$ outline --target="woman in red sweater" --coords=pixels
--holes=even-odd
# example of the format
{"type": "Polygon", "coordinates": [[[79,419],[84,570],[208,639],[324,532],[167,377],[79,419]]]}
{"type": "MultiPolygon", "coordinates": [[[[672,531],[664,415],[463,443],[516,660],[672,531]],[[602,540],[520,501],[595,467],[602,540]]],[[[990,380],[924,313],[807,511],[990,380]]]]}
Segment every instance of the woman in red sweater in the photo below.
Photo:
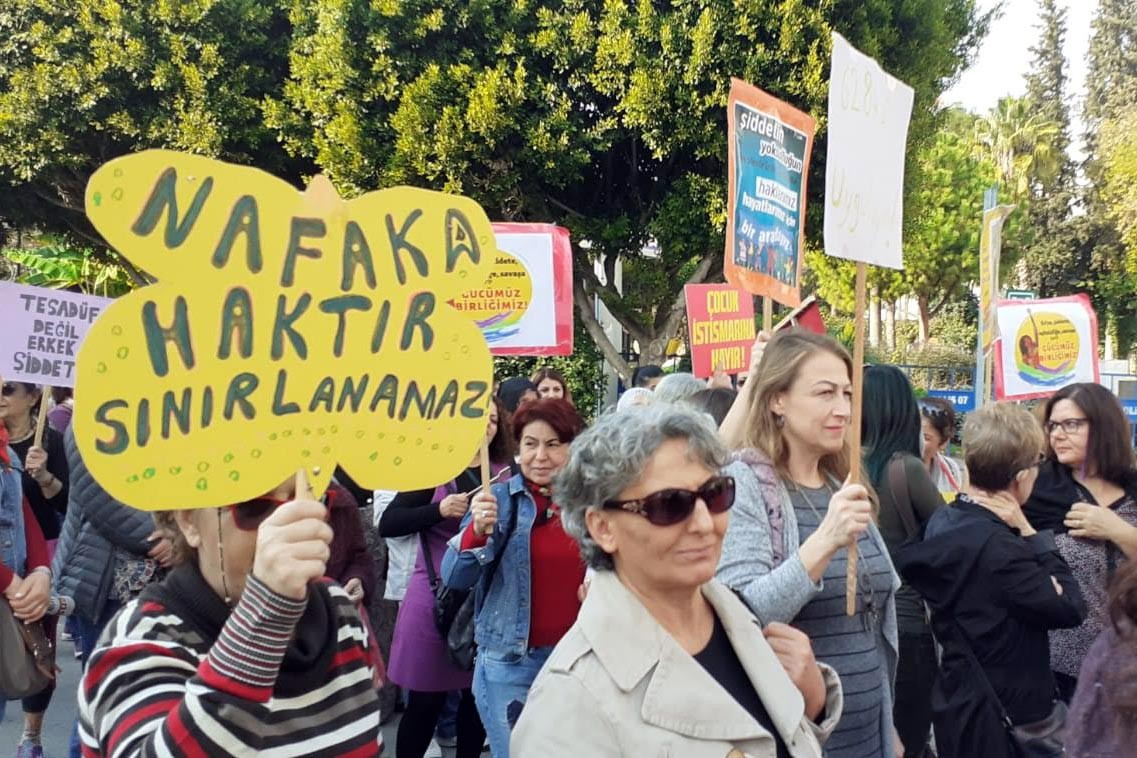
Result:
{"type": "Polygon", "coordinates": [[[474,671],[473,692],[495,758],[508,758],[510,732],[527,697],[529,687],[552,650],[576,620],[580,605],[578,594],[586,570],[577,543],[562,530],[559,508],[552,501],[550,485],[567,460],[569,445],[584,426],[573,406],[562,399],[542,399],[521,405],[511,421],[519,451],[520,474],[474,497],[457,536],[452,539],[442,565],[443,582],[459,590],[477,586],[477,612],[474,632],[479,649],[474,671]]]}

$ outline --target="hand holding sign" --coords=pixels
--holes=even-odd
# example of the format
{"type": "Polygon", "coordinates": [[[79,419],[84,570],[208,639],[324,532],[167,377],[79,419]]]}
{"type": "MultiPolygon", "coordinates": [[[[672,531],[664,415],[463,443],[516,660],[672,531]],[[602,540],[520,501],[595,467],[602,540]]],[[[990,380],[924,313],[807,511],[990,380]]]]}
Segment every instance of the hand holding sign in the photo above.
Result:
{"type": "Polygon", "coordinates": [[[319,176],[304,193],[261,171],[168,151],[149,151],[110,162],[94,173],[87,190],[87,211],[95,226],[123,255],[159,280],[114,302],[93,327],[80,353],[78,379],[83,400],[74,416],[76,438],[87,465],[106,490],[125,503],[148,509],[211,506],[261,495],[301,468],[312,469],[314,490],[322,492],[338,461],[362,486],[407,489],[430,485],[465,467],[483,438],[492,360],[476,325],[446,303],[487,278],[497,248],[485,213],[468,198],[409,188],[388,189],[345,201],[319,176]]]}

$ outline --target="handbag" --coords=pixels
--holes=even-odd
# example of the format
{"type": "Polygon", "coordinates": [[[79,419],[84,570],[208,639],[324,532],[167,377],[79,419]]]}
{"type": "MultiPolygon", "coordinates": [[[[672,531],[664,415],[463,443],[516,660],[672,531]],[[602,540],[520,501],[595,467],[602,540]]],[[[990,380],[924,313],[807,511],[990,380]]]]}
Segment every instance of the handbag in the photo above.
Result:
{"type": "MultiPolygon", "coordinates": [[[[421,531],[419,536],[430,587],[434,596],[434,622],[446,646],[448,659],[458,668],[465,671],[473,671],[477,650],[475,639],[475,623],[477,611],[475,591],[453,589],[441,583],[435,572],[430,547],[421,531]]],[[[502,545],[496,549],[493,561],[486,567],[488,587],[492,580],[509,539],[516,527],[518,510],[515,506],[510,515],[509,527],[502,545]]]]}
{"type": "Polygon", "coordinates": [[[0,693],[8,699],[16,699],[30,696],[42,692],[55,677],[55,649],[45,632],[41,620],[27,625],[17,618],[6,598],[0,597],[0,693]]]}
{"type": "Polygon", "coordinates": [[[1067,716],[1067,707],[1061,700],[1055,700],[1050,714],[1042,720],[1026,724],[1014,725],[986,674],[976,657],[963,630],[953,618],[952,623],[958,635],[961,648],[975,671],[979,682],[990,700],[997,706],[1001,720],[1007,731],[1008,736],[1020,758],[1061,758],[1064,754],[1064,735],[1067,716]]]}

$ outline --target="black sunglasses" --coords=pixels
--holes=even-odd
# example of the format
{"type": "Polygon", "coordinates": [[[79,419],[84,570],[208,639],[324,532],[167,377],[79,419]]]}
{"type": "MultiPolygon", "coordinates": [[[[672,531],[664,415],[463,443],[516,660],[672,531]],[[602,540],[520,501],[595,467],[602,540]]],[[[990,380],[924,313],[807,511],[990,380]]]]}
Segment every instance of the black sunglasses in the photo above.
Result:
{"type": "Polygon", "coordinates": [[[17,387],[16,383],[12,382],[5,382],[0,390],[0,394],[6,397],[15,394],[17,387]]]}
{"type": "Polygon", "coordinates": [[[641,499],[605,502],[602,507],[606,509],[619,509],[644,516],[651,524],[659,526],[669,526],[686,520],[693,512],[697,501],[701,499],[712,514],[724,513],[733,506],[735,495],[735,480],[728,476],[715,476],[703,484],[698,490],[666,489],[651,494],[641,499]]]}
{"type": "MultiPolygon", "coordinates": [[[[235,526],[241,531],[257,531],[259,527],[276,509],[287,501],[265,496],[251,499],[230,506],[235,526]]],[[[334,498],[332,491],[328,491],[322,499],[323,503],[329,507],[333,504],[334,498]]]]}

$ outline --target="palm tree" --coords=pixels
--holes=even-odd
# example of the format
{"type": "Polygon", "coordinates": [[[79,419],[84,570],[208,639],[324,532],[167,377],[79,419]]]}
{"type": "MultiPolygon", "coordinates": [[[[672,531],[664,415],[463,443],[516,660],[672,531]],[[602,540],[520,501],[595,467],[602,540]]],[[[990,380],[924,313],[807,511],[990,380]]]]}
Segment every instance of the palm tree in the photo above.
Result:
{"type": "Polygon", "coordinates": [[[999,183],[1010,188],[1015,199],[1020,199],[1029,193],[1032,182],[1053,179],[1059,171],[1061,158],[1052,147],[1060,125],[1032,112],[1029,101],[1024,97],[1017,98],[1008,96],[1001,99],[995,108],[975,122],[975,150],[979,157],[988,159],[995,165],[999,183]]]}

